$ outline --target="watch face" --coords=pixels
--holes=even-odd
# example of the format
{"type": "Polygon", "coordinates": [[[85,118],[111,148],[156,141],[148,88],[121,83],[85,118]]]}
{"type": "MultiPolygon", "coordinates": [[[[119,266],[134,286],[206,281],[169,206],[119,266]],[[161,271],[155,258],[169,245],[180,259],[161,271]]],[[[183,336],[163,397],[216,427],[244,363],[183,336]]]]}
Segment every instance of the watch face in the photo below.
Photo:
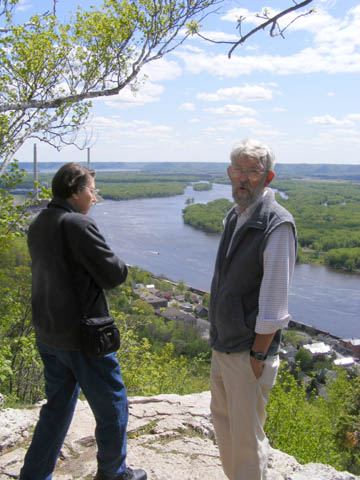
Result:
{"type": "Polygon", "coordinates": [[[251,356],[253,356],[256,360],[260,361],[264,361],[266,359],[266,355],[264,353],[260,352],[251,352],[251,356]]]}

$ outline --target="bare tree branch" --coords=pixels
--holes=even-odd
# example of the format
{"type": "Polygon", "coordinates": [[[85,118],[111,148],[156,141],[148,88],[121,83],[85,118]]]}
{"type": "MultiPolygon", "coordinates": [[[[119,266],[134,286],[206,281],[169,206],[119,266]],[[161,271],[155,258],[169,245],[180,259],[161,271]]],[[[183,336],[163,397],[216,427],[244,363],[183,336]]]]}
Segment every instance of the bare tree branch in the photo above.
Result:
{"type": "Polygon", "coordinates": [[[265,10],[259,17],[265,21],[246,34],[242,35],[243,17],[238,20],[239,41],[233,42],[224,42],[208,39],[198,31],[199,22],[209,15],[209,6],[214,10],[222,0],[143,0],[139,2],[106,2],[97,9],[92,9],[84,12],[79,8],[69,23],[63,25],[56,17],[57,0],[52,0],[52,11],[31,17],[23,25],[15,27],[11,20],[11,10],[17,0],[0,0],[0,15],[6,15],[5,25],[0,31],[1,46],[0,53],[0,177],[19,148],[30,138],[37,138],[58,148],[63,144],[73,144],[76,133],[81,131],[88,117],[92,99],[117,95],[123,88],[135,86],[144,65],[162,57],[182,44],[189,35],[196,35],[213,43],[223,43],[231,46],[228,56],[240,45],[257,32],[269,27],[271,36],[281,35],[300,16],[308,15],[312,10],[299,15],[281,29],[278,20],[310,4],[314,0],[294,1],[291,7],[270,18],[265,10]]]}
{"type": "MultiPolygon", "coordinates": [[[[232,53],[237,47],[245,42],[249,37],[253,35],[260,30],[264,30],[267,26],[271,25],[270,35],[273,36],[273,32],[275,28],[278,24],[278,20],[292,12],[305,7],[310,4],[314,0],[305,0],[300,3],[296,3],[291,7],[270,18],[266,21],[243,36],[238,41],[234,43],[233,47],[228,51],[228,57],[231,58],[232,53]]],[[[311,13],[312,11],[311,9],[307,14],[311,13]]],[[[279,27],[279,31],[282,32],[282,31],[279,27]]]]}
{"type": "Polygon", "coordinates": [[[239,17],[237,28],[240,35],[240,39],[236,41],[218,41],[208,38],[197,31],[192,33],[203,39],[212,43],[232,45],[232,46],[228,53],[228,58],[230,58],[235,49],[240,45],[244,43],[252,36],[261,30],[265,30],[270,25],[270,36],[273,37],[279,35],[284,37],[283,32],[299,18],[311,14],[314,10],[312,9],[304,13],[299,15],[285,26],[282,29],[278,23],[279,19],[286,16],[295,11],[305,7],[315,0],[305,0],[299,3],[293,0],[294,5],[271,17],[266,15],[262,16],[259,13],[256,17],[265,19],[266,21],[249,31],[247,34],[243,35],[241,31],[242,23],[245,19],[245,17],[239,17]],[[274,33],[277,28],[278,32],[274,33]]]}
{"type": "Polygon", "coordinates": [[[161,57],[179,46],[189,34],[183,34],[188,22],[223,0],[143,0],[139,2],[105,2],[97,8],[84,11],[79,8],[67,25],[62,23],[56,17],[58,0],[52,0],[52,11],[29,18],[27,23],[15,27],[9,14],[0,35],[1,43],[0,55],[0,176],[19,148],[30,138],[37,138],[59,149],[61,145],[74,144],[76,135],[83,128],[88,117],[92,99],[116,95],[127,86],[134,86],[144,65],[161,57]]]}

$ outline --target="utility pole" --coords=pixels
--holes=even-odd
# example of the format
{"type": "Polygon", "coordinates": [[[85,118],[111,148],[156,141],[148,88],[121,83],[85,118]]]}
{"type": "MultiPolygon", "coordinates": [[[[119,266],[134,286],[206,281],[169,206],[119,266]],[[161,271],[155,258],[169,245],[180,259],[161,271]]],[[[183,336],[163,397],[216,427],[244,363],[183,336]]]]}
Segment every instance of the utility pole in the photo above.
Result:
{"type": "Polygon", "coordinates": [[[90,169],[90,149],[88,146],[87,151],[87,168],[90,169]]]}
{"type": "Polygon", "coordinates": [[[38,174],[37,155],[37,148],[36,144],[34,144],[33,155],[34,176],[34,200],[37,201],[39,200],[38,183],[38,174]]]}

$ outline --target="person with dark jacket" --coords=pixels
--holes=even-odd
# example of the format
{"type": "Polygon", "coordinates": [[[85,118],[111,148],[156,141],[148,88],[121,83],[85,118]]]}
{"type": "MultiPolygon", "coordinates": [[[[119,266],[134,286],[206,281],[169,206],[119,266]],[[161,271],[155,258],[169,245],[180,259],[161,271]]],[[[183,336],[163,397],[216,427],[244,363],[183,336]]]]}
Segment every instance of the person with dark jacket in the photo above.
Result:
{"type": "Polygon", "coordinates": [[[263,429],[266,416],[265,408],[278,371],[281,329],[286,327],[291,317],[288,312],[288,295],[296,257],[296,231],[294,221],[290,213],[275,201],[274,192],[267,187],[274,177],[274,155],[268,147],[254,140],[244,140],[231,151],[231,162],[228,171],[236,206],[230,210],[224,222],[224,230],[219,246],[211,288],[209,314],[210,326],[210,341],[212,349],[211,376],[211,411],[224,472],[230,480],[265,480],[268,459],[268,441],[263,429]]]}
{"type": "Polygon", "coordinates": [[[37,346],[43,362],[47,403],[42,406],[31,444],[26,454],[23,467],[20,473],[20,480],[50,480],[61,448],[71,422],[81,388],[93,412],[96,422],[95,435],[98,449],[97,456],[98,470],[94,480],[144,480],[148,477],[143,469],[132,470],[126,466],[126,431],[128,419],[128,406],[126,390],[122,378],[119,364],[114,353],[99,357],[89,356],[81,351],[80,336],[80,323],[82,317],[97,317],[110,315],[104,291],[125,282],[127,275],[127,266],[111,250],[92,219],[86,216],[92,204],[96,201],[95,172],[75,163],[69,163],[62,166],[55,175],[52,182],[53,199],[31,224],[28,233],[28,244],[32,262],[32,320],[35,330],[37,346]]]}

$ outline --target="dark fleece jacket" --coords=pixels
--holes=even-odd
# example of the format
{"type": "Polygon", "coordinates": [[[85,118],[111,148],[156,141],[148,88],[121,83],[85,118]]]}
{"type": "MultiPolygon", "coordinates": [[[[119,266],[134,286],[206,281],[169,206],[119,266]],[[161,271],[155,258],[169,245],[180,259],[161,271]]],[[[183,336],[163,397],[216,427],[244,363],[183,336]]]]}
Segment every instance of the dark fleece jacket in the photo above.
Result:
{"type": "Polygon", "coordinates": [[[75,211],[69,203],[62,199],[54,198],[44,210],[31,223],[28,234],[28,244],[32,261],[32,319],[38,341],[63,350],[80,350],[79,334],[81,316],[103,316],[109,313],[107,302],[103,290],[112,288],[125,281],[127,274],[127,267],[111,250],[92,219],[75,211]]]}

